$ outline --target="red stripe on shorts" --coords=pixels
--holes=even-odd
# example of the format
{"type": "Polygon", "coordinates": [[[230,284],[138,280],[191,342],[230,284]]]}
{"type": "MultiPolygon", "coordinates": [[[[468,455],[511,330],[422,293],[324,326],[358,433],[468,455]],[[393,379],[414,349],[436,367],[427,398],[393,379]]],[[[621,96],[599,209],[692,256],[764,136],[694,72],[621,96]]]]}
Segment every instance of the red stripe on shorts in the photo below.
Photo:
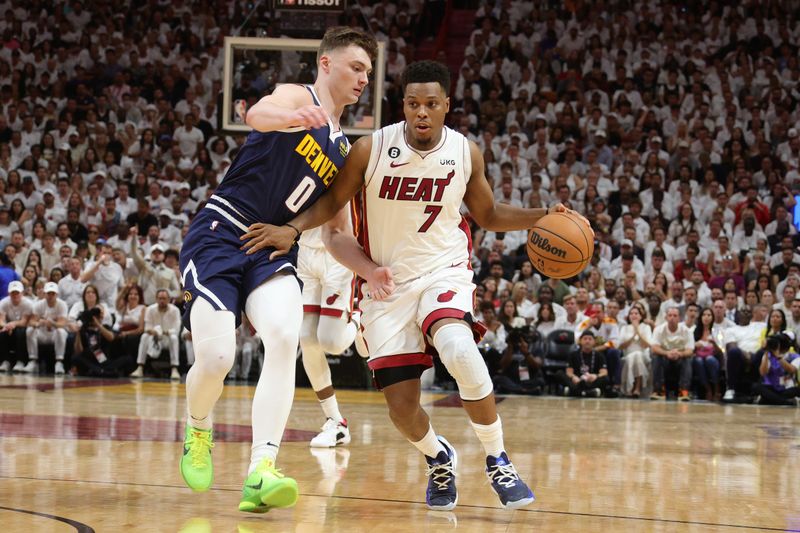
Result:
{"type": "Polygon", "coordinates": [[[428,368],[433,367],[433,361],[430,355],[423,353],[409,353],[407,354],[399,354],[375,358],[369,361],[368,365],[371,370],[418,365],[422,365],[428,368]]]}
{"type": "Polygon", "coordinates": [[[463,310],[452,308],[443,308],[432,311],[424,320],[421,328],[424,335],[428,335],[431,327],[437,320],[448,318],[453,318],[463,320],[467,313],[463,310]]]}
{"type": "Polygon", "coordinates": [[[321,308],[318,313],[322,316],[327,316],[339,318],[343,315],[343,310],[339,309],[327,308],[321,308]]]}
{"type": "Polygon", "coordinates": [[[307,313],[320,313],[321,307],[322,306],[316,305],[303,305],[303,311],[307,313]]]}

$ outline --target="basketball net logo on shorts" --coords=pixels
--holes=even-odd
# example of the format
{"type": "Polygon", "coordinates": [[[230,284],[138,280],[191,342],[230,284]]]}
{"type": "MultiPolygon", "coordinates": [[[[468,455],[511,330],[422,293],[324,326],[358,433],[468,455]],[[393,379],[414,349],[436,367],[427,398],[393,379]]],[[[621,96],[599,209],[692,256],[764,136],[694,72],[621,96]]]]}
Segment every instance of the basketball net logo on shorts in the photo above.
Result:
{"type": "Polygon", "coordinates": [[[549,239],[541,237],[537,232],[531,232],[530,243],[544,252],[551,254],[562,259],[566,258],[566,250],[557,247],[550,244],[549,239]]]}

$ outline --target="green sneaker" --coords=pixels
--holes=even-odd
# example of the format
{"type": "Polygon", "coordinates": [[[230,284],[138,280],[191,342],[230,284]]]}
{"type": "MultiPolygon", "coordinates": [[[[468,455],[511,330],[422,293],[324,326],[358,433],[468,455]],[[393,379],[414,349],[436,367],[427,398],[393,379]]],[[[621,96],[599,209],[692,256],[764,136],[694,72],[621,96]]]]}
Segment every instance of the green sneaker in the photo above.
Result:
{"type": "Polygon", "coordinates": [[[275,507],[289,507],[296,504],[298,497],[298,490],[297,483],[294,479],[286,477],[275,467],[271,459],[265,458],[246,479],[242,491],[242,498],[239,504],[239,510],[245,512],[264,513],[275,507]]]}
{"type": "Polygon", "coordinates": [[[188,487],[197,492],[203,492],[209,490],[213,481],[213,467],[211,457],[211,450],[214,446],[212,436],[212,431],[194,428],[187,424],[183,452],[180,463],[181,474],[188,487]]]}

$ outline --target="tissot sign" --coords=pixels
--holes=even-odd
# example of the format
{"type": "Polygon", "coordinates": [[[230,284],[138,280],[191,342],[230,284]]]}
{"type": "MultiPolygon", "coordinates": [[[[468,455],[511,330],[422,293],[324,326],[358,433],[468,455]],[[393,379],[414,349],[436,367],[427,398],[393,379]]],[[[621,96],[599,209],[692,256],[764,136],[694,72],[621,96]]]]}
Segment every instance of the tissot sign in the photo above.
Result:
{"type": "Polygon", "coordinates": [[[275,0],[275,9],[287,11],[306,11],[329,12],[341,12],[345,9],[347,0],[275,0]]]}

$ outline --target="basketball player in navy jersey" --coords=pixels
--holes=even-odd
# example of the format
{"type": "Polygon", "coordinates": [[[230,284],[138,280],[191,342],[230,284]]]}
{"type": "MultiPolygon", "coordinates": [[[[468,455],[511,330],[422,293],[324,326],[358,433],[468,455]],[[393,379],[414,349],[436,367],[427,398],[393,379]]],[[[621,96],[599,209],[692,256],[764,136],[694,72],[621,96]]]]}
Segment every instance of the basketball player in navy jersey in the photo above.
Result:
{"type": "Polygon", "coordinates": [[[420,374],[432,365],[431,352],[435,352],[456,381],[472,426],[486,453],[486,473],[504,508],[522,507],[534,501],[533,491],[523,482],[506,453],[501,422],[496,409],[491,378],[473,337],[480,326],[472,320],[472,273],[469,268],[470,240],[459,210],[463,199],[476,222],[489,231],[527,230],[549,211],[569,212],[563,205],[529,209],[496,204],[484,173],[484,161],[478,146],[443,124],[449,105],[450,76],[446,66],[425,60],[408,66],[402,77],[405,123],[390,125],[356,142],[334,186],[312,207],[282,227],[255,224],[243,238],[250,252],[260,253],[268,246],[274,257],[290,252],[295,229],[305,230],[337,217],[322,228],[326,246],[338,261],[366,280],[367,291],[362,303],[362,325],[376,384],[383,390],[394,426],[427,458],[429,476],[426,501],[430,509],[449,510],[457,505],[455,449],[443,438],[437,436],[420,404],[420,374]],[[337,214],[360,189],[362,201],[360,243],[344,230],[346,218],[337,214]]]}
{"type": "Polygon", "coordinates": [[[318,76],[313,86],[283,84],[248,110],[244,121],[253,129],[213,195],[194,219],[181,249],[180,262],[186,307],[183,321],[192,332],[195,360],[186,381],[188,419],[180,469],[186,484],[195,491],[207,491],[213,483],[211,414],[236,355],[236,329],[244,312],[264,343],[265,359],[252,404],[253,441],[250,464],[239,509],[248,512],[267,512],[270,508],[293,506],[298,496],[297,483],[275,469],[275,462],[291,406],[295,382],[295,359],[303,312],[300,287],[295,272],[297,258],[296,231],[290,252],[274,258],[268,248],[248,256],[241,248],[240,238],[254,222],[283,225],[312,205],[335,180],[350,147],[338,123],[345,106],[356,103],[368,82],[377,48],[374,38],[357,29],[341,27],[328,30],[321,42],[317,58],[318,76]]]}

